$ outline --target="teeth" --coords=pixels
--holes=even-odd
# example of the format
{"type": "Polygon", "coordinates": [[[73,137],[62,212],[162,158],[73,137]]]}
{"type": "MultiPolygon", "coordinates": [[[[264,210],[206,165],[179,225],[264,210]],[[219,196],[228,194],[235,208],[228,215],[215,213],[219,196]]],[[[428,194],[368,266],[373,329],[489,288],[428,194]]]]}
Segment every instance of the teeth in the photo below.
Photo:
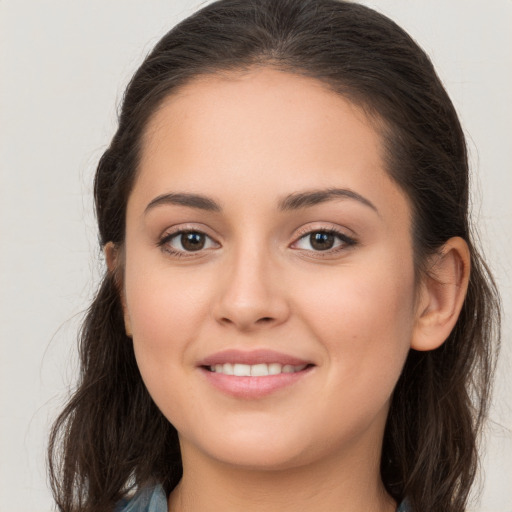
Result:
{"type": "Polygon", "coordinates": [[[272,363],[268,365],[268,373],[271,375],[275,375],[281,373],[282,365],[281,365],[277,363],[272,363]]]}
{"type": "Polygon", "coordinates": [[[289,365],[283,365],[276,363],[264,364],[266,363],[251,365],[237,363],[233,364],[229,363],[219,364],[210,367],[210,371],[227,375],[242,376],[251,376],[260,377],[272,375],[276,375],[282,373],[293,373],[301,371],[307,366],[306,364],[297,366],[289,365]]]}
{"type": "Polygon", "coordinates": [[[250,368],[250,375],[253,376],[265,376],[269,375],[269,369],[267,364],[255,364],[257,365],[252,365],[250,368]]]}
{"type": "Polygon", "coordinates": [[[234,364],[233,367],[233,374],[236,376],[250,376],[251,374],[251,368],[249,365],[241,364],[234,364]]]}

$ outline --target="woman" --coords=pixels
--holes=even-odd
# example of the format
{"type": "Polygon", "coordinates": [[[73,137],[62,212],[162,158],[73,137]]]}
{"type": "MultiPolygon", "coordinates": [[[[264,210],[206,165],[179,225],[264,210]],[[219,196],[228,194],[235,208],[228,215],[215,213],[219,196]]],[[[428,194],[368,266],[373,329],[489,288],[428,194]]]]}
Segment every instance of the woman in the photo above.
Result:
{"type": "Polygon", "coordinates": [[[97,167],[95,194],[100,237],[109,269],[85,321],[81,339],[82,373],[79,387],[55,425],[50,446],[50,468],[56,501],[62,511],[189,511],[226,510],[463,511],[476,472],[476,437],[486,412],[499,313],[497,292],[487,268],[473,245],[468,218],[468,168],[465,141],[456,113],[428,58],[395,23],[366,7],[333,0],[220,0],[200,10],[166,35],[140,67],[126,90],[116,134],[97,167]]]}

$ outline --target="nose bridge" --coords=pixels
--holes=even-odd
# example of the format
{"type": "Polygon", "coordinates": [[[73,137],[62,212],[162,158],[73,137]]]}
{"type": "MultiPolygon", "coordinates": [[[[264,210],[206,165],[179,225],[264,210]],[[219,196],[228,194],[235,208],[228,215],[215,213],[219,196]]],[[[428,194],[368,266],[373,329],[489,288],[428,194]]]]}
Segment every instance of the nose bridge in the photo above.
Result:
{"type": "Polygon", "coordinates": [[[238,243],[229,251],[229,255],[226,259],[221,278],[222,282],[215,313],[217,320],[224,324],[234,325],[243,330],[251,329],[270,324],[274,325],[283,322],[288,316],[288,306],[284,291],[280,285],[278,265],[268,243],[256,237],[247,237],[238,243]]]}

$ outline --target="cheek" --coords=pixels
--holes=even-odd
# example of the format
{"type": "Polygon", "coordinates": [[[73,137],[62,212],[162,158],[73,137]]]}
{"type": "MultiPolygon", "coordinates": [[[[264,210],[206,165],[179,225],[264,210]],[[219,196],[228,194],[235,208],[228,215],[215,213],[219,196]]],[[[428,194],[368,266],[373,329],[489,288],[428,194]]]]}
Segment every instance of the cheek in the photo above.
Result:
{"type": "Polygon", "coordinates": [[[372,389],[387,388],[390,394],[399,375],[409,349],[414,325],[414,271],[411,263],[398,263],[381,259],[379,263],[372,266],[357,266],[342,268],[338,273],[323,282],[317,279],[308,286],[308,300],[302,304],[303,315],[316,337],[321,340],[334,375],[348,385],[362,385],[372,389]]]}
{"type": "Polygon", "coordinates": [[[190,404],[195,402],[194,391],[186,385],[192,371],[190,351],[202,328],[204,315],[208,312],[207,287],[199,286],[192,277],[170,272],[166,267],[150,266],[151,271],[145,271],[146,264],[134,268],[127,267],[125,288],[127,306],[132,326],[134,351],[140,373],[150,394],[157,405],[176,427],[186,429],[189,416],[194,416],[190,412],[190,404]]]}
{"type": "Polygon", "coordinates": [[[334,443],[340,425],[344,425],[349,435],[357,437],[364,428],[376,421],[385,422],[389,402],[409,350],[413,324],[412,303],[413,281],[406,278],[397,280],[392,276],[370,271],[358,273],[354,270],[350,276],[338,280],[338,286],[333,286],[328,293],[322,292],[313,295],[306,313],[315,337],[323,343],[328,369],[328,378],[324,396],[325,403],[329,405],[330,428],[326,428],[326,440],[334,443]]]}
{"type": "MultiPolygon", "coordinates": [[[[145,264],[131,267],[127,261],[125,279],[125,288],[127,309],[132,327],[135,337],[142,338],[148,343],[156,344],[161,343],[165,345],[182,343],[188,339],[187,332],[192,331],[198,327],[198,320],[207,309],[209,288],[206,284],[204,277],[198,271],[189,271],[173,272],[165,263],[149,261],[145,264]]],[[[135,255],[133,261],[145,261],[140,259],[135,255]]]]}
{"type": "Polygon", "coordinates": [[[203,323],[201,319],[208,313],[208,289],[202,276],[187,271],[173,272],[161,257],[156,262],[145,255],[138,254],[134,248],[131,255],[132,259],[126,261],[125,280],[126,305],[133,335],[134,350],[140,371],[148,389],[156,400],[160,391],[172,387],[172,381],[185,369],[191,368],[190,363],[189,348],[197,337],[203,323]]]}

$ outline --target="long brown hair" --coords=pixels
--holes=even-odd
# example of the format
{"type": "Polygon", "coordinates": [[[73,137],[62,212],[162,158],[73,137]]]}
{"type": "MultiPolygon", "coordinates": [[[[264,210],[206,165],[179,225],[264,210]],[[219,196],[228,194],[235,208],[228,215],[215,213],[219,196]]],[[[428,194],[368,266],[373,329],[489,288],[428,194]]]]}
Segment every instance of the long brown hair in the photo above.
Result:
{"type": "MultiPolygon", "coordinates": [[[[98,165],[95,181],[95,200],[101,247],[111,241],[121,247],[124,240],[126,203],[136,176],[142,135],[150,118],[165,98],[196,77],[206,74],[263,65],[315,78],[363,108],[383,135],[387,172],[408,195],[413,211],[413,233],[417,273],[426,272],[424,261],[454,235],[465,239],[471,251],[471,272],[468,292],[458,322],[446,342],[437,350],[425,352],[410,351],[393,396],[383,442],[381,477],[388,491],[398,502],[406,496],[414,511],[464,512],[477,467],[477,439],[488,406],[491,380],[499,339],[499,298],[489,270],[476,249],[468,215],[468,161],[464,136],[456,112],[428,57],[407,34],[390,19],[364,6],[336,0],[221,0],[207,6],[179,24],[164,36],[138,69],[127,88],[120,112],[118,129],[98,165]]],[[[141,380],[130,339],[125,335],[122,311],[115,275],[107,272],[84,321],[80,336],[81,371],[77,389],[53,427],[49,448],[49,466],[52,488],[61,512],[108,512],[129,490],[159,481],[169,493],[179,480],[182,472],[177,432],[156,407],[141,380]]]]}

